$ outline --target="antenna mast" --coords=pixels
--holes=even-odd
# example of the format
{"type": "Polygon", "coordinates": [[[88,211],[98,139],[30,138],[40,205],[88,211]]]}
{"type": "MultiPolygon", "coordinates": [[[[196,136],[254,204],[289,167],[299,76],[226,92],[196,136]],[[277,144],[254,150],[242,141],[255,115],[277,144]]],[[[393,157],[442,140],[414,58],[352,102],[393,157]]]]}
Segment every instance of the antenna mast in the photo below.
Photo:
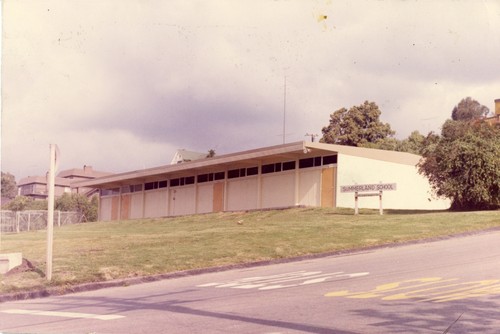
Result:
{"type": "Polygon", "coordinates": [[[283,113],[283,134],[282,136],[283,144],[285,144],[285,140],[286,122],[286,74],[284,77],[284,90],[283,113]]]}

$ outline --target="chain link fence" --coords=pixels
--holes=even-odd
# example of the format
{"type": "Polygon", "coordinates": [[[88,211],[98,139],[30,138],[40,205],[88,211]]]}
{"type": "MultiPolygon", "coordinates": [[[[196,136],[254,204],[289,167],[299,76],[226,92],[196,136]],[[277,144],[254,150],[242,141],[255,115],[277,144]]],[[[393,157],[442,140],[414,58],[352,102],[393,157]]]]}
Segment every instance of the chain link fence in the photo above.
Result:
{"type": "MultiPolygon", "coordinates": [[[[25,231],[41,230],[46,229],[47,225],[48,210],[35,210],[17,211],[1,210],[0,221],[0,232],[4,232],[17,233],[25,231]]],[[[71,224],[77,224],[83,222],[84,218],[83,214],[76,212],[72,212],[54,211],[54,226],[61,226],[71,224]]]]}

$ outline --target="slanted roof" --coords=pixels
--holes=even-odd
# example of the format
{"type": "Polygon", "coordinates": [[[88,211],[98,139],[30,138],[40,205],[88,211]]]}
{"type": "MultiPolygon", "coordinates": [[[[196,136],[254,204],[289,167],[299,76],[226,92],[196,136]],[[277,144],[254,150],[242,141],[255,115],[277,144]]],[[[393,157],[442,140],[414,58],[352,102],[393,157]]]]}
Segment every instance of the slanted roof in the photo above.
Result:
{"type": "Polygon", "coordinates": [[[187,176],[191,173],[206,172],[215,172],[220,171],[227,167],[236,168],[279,161],[287,159],[292,160],[305,157],[319,155],[325,155],[337,153],[415,166],[421,157],[420,156],[408,153],[346,146],[307,142],[297,142],[267,147],[218,156],[212,158],[196,160],[173,165],[168,165],[106,176],[90,180],[73,182],[72,187],[76,188],[85,187],[107,188],[116,187],[127,184],[135,180],[139,183],[144,182],[156,181],[172,177],[187,176]]]}
{"type": "Polygon", "coordinates": [[[72,179],[91,179],[99,177],[106,176],[111,174],[113,173],[98,171],[94,170],[92,166],[88,166],[86,165],[81,168],[82,169],[76,168],[61,171],[57,176],[58,177],[72,179]]]}
{"type": "MultiPolygon", "coordinates": [[[[17,185],[19,187],[24,185],[35,184],[39,184],[46,185],[47,183],[47,177],[43,176],[27,176],[29,177],[22,178],[17,185]]],[[[59,177],[55,177],[55,186],[65,187],[69,187],[72,180],[68,179],[59,177]]]]}
{"type": "Polygon", "coordinates": [[[185,150],[186,149],[178,149],[171,162],[171,164],[175,164],[187,162],[202,159],[207,158],[207,153],[203,153],[185,150]]]}

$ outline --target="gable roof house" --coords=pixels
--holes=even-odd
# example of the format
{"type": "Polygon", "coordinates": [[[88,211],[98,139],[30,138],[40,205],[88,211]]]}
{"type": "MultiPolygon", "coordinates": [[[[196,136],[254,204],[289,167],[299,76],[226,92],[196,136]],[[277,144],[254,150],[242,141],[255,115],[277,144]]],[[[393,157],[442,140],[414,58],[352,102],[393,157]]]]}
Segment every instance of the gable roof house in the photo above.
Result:
{"type": "MultiPolygon", "coordinates": [[[[392,209],[445,209],[449,207],[449,201],[445,199],[432,199],[430,184],[427,179],[418,173],[416,166],[421,157],[415,154],[346,146],[307,142],[296,142],[196,160],[106,176],[90,180],[78,181],[72,184],[73,188],[100,188],[99,219],[103,221],[170,216],[225,211],[238,211],[299,206],[336,207],[354,207],[354,194],[341,192],[341,186],[359,184],[397,183],[397,190],[384,192],[384,207],[392,209]]],[[[362,207],[379,208],[379,201],[378,197],[363,198],[362,207]]]]}
{"type": "MultiPolygon", "coordinates": [[[[62,171],[55,177],[55,197],[59,197],[66,193],[72,193],[71,185],[74,181],[83,180],[90,180],[96,178],[110,175],[112,173],[97,171],[93,170],[92,166],[85,166],[81,169],[70,169],[62,171]]],[[[47,176],[28,176],[20,180],[18,184],[18,194],[36,199],[45,199],[48,197],[47,180],[47,176]]],[[[79,191],[89,197],[95,194],[98,190],[94,188],[83,187],[79,189],[79,191]]]]}
{"type": "Polygon", "coordinates": [[[175,164],[187,162],[202,159],[207,158],[207,153],[203,153],[185,150],[186,149],[179,149],[175,154],[171,162],[171,164],[175,164]]]}

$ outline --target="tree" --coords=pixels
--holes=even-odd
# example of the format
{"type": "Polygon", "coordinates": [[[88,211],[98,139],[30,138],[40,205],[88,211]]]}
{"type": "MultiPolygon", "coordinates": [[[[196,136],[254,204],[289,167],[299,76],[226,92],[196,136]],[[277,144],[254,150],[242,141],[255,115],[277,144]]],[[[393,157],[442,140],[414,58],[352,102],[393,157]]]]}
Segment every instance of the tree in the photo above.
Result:
{"type": "Polygon", "coordinates": [[[8,173],[1,172],[1,196],[4,197],[11,199],[15,198],[17,194],[17,187],[16,183],[15,178],[12,174],[8,173]]]}
{"type": "Polygon", "coordinates": [[[46,200],[34,200],[33,198],[25,196],[17,196],[12,201],[1,207],[7,210],[15,211],[34,210],[47,210],[48,205],[46,200]]]}
{"type": "Polygon", "coordinates": [[[322,129],[323,136],[319,142],[353,146],[361,146],[382,141],[393,136],[395,133],[387,123],[383,123],[379,120],[381,112],[378,106],[373,102],[365,101],[363,105],[351,107],[348,111],[346,108],[341,108],[330,115],[329,125],[322,129]]]}
{"type": "Polygon", "coordinates": [[[32,201],[34,200],[30,198],[25,196],[17,196],[11,201],[2,207],[5,208],[3,209],[14,211],[19,211],[28,210],[30,205],[32,201]]]}
{"type": "Polygon", "coordinates": [[[423,135],[418,131],[413,131],[408,137],[400,142],[397,148],[397,151],[406,152],[421,155],[426,145],[426,137],[423,135]]]}
{"type": "Polygon", "coordinates": [[[208,150],[208,152],[206,158],[210,158],[215,157],[216,153],[214,149],[212,149],[208,150]]]}
{"type": "MultiPolygon", "coordinates": [[[[500,207],[500,154],[500,129],[464,116],[458,116],[458,120],[447,120],[442,127],[441,137],[431,133],[424,141],[425,147],[422,152],[424,158],[419,164],[419,172],[427,177],[437,195],[451,198],[453,210],[461,210],[491,209],[500,207]]],[[[472,115],[475,111],[461,111],[461,115],[472,115]]]]}
{"type": "Polygon", "coordinates": [[[485,106],[480,104],[478,101],[474,100],[470,97],[466,97],[459,102],[458,105],[453,108],[452,113],[452,120],[457,121],[468,121],[478,119],[487,116],[490,110],[485,106]]]}
{"type": "Polygon", "coordinates": [[[76,211],[84,216],[84,221],[96,221],[97,219],[98,199],[90,199],[84,195],[80,194],[71,193],[64,193],[61,197],[57,198],[55,202],[55,209],[62,211],[76,211]]]}

